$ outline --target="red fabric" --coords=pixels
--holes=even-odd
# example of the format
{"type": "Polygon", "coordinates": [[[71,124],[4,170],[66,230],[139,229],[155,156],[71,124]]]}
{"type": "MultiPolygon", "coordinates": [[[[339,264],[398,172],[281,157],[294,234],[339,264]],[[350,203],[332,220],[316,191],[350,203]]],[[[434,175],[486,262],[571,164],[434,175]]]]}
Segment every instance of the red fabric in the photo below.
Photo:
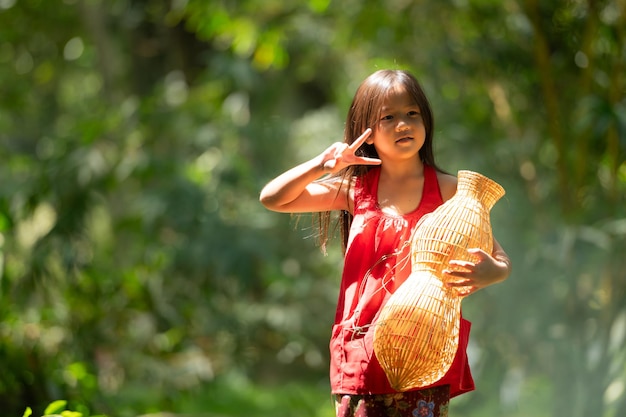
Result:
{"type": "MultiPolygon", "coordinates": [[[[337,394],[387,394],[395,392],[391,387],[373,351],[373,340],[374,326],[380,309],[399,285],[404,282],[410,273],[409,242],[413,228],[422,216],[431,212],[443,203],[435,169],[425,165],[422,198],[419,205],[413,212],[400,216],[395,216],[383,213],[377,204],[377,196],[380,167],[373,168],[362,178],[357,179],[355,186],[354,218],[351,227],[335,319],[330,344],[331,361],[330,374],[332,393],[337,394]]],[[[450,385],[451,397],[473,390],[474,386],[466,353],[471,323],[461,317],[459,346],[452,367],[443,378],[431,386],[450,385]]]]}

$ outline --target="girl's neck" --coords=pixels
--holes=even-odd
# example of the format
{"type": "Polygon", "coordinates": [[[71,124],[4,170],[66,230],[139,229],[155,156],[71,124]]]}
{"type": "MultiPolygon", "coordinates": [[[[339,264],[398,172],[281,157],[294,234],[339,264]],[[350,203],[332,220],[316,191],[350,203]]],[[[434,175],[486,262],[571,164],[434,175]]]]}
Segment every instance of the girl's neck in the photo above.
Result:
{"type": "Polygon", "coordinates": [[[402,181],[407,179],[424,177],[424,166],[421,160],[416,161],[412,159],[402,162],[394,161],[394,162],[385,164],[384,161],[381,167],[381,176],[393,181],[402,181]]]}
{"type": "Polygon", "coordinates": [[[425,181],[423,164],[412,160],[410,164],[398,163],[388,163],[386,167],[384,162],[381,167],[381,171],[378,184],[377,197],[378,206],[383,213],[394,216],[403,215],[411,213],[417,209],[420,203],[423,192],[425,181]]]}

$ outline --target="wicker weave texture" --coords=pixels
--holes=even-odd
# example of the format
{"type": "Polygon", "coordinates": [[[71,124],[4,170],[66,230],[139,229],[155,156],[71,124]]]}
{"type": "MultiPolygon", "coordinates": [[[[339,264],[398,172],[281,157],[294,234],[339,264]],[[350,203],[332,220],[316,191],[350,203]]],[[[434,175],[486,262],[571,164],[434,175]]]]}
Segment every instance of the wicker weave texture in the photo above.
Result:
{"type": "Polygon", "coordinates": [[[375,353],[393,388],[400,392],[433,384],[444,376],[452,364],[458,345],[462,293],[445,285],[442,270],[451,268],[450,259],[474,261],[473,256],[467,252],[467,248],[480,248],[491,254],[493,244],[490,217],[490,209],[504,194],[504,189],[492,180],[480,174],[470,171],[459,171],[456,195],[431,213],[423,217],[416,227],[412,237],[411,246],[412,273],[390,298],[382,310],[375,327],[374,342],[375,353]]]}

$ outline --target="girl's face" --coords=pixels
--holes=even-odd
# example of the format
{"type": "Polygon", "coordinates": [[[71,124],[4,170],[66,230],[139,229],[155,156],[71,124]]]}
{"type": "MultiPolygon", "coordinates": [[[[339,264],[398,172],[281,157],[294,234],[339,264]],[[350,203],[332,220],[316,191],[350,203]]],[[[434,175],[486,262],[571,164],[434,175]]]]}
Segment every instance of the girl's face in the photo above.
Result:
{"type": "Polygon", "coordinates": [[[419,158],[418,154],[425,141],[426,133],[419,106],[402,86],[397,86],[384,101],[379,118],[367,143],[373,144],[380,158],[384,160],[395,160],[415,158],[419,158]]]}

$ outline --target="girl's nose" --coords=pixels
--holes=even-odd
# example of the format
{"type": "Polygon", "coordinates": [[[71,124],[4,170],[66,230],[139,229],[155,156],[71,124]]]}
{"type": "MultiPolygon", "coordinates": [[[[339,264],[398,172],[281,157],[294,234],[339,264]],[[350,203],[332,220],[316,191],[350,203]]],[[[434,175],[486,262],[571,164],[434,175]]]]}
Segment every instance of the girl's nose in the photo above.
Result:
{"type": "Polygon", "coordinates": [[[396,130],[400,131],[404,131],[409,129],[409,125],[405,120],[401,119],[399,119],[397,124],[396,125],[396,130]]]}

